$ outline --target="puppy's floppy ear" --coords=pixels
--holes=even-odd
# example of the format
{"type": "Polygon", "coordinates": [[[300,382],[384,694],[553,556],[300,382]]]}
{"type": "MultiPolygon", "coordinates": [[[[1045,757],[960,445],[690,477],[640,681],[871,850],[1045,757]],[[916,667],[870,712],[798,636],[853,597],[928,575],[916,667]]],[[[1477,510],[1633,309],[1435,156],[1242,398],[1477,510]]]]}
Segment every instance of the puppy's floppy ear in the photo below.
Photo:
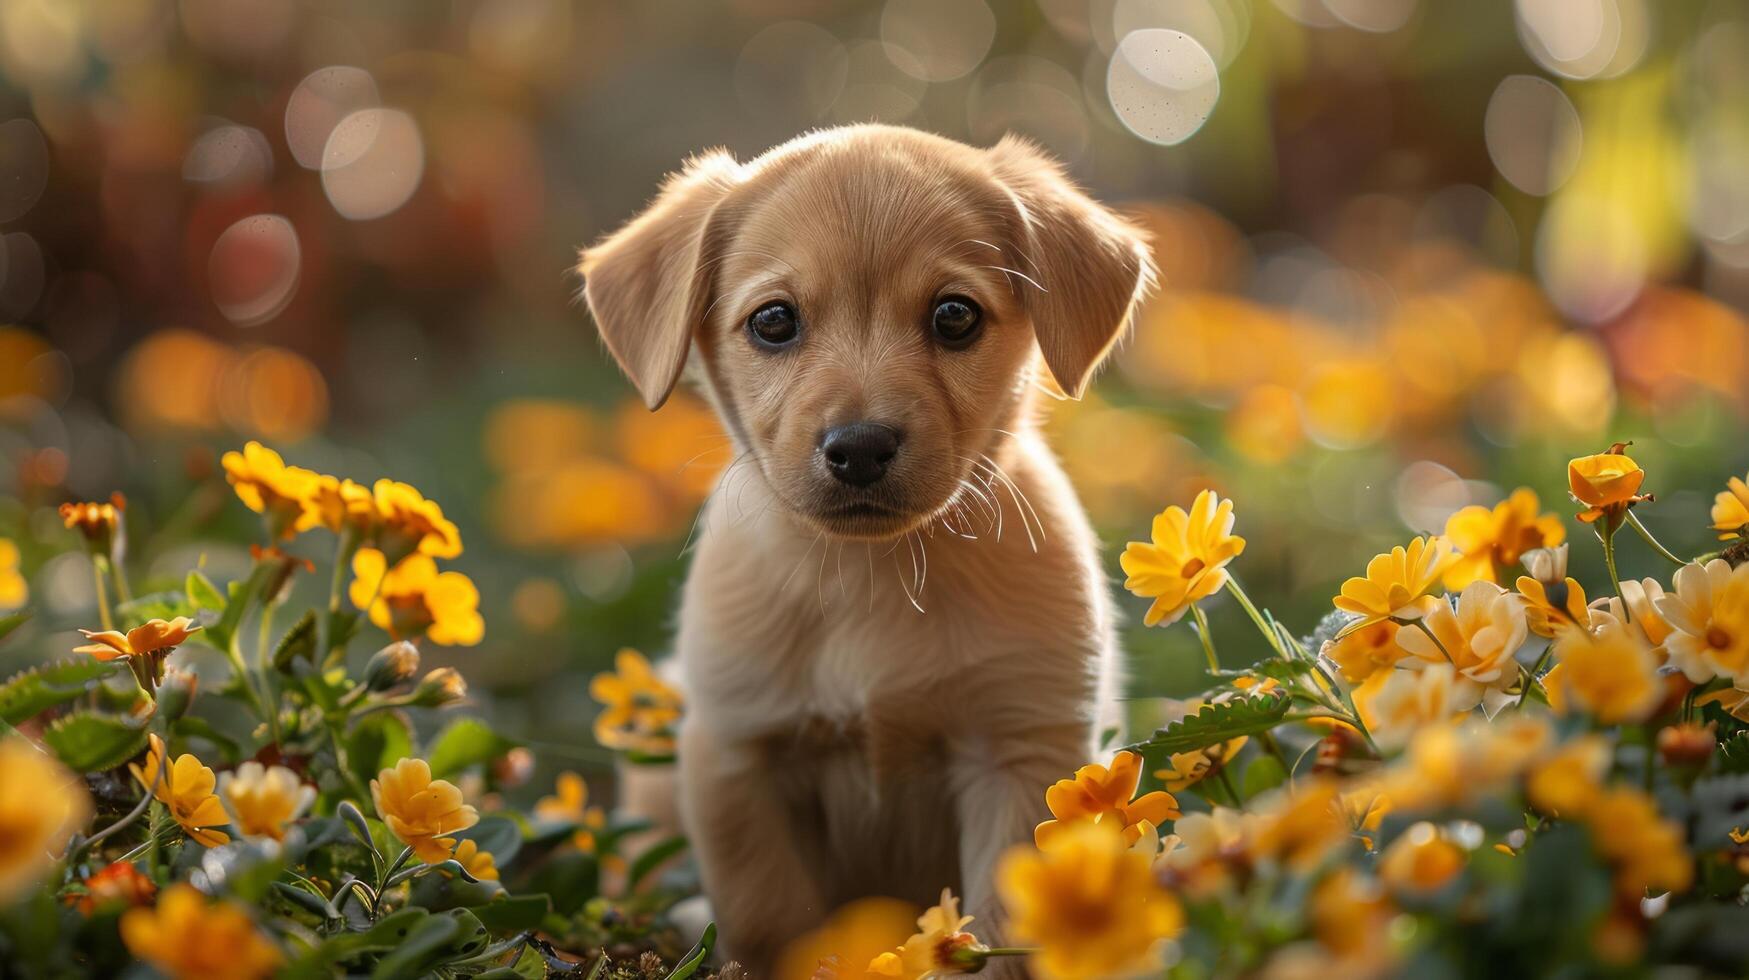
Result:
{"type": "Polygon", "coordinates": [[[584,295],[606,346],[652,411],[661,406],[673,389],[686,362],[694,331],[702,322],[710,301],[711,282],[706,255],[713,216],[724,195],[740,180],[740,167],[726,151],[715,150],[689,160],[680,172],[670,176],[652,204],[641,215],[582,253],[579,269],[584,278],[584,295]]]}
{"type": "Polygon", "coordinates": [[[1016,243],[1023,253],[1018,267],[1037,282],[1020,285],[1044,360],[1061,390],[1078,399],[1095,369],[1121,335],[1139,299],[1153,283],[1154,270],[1143,233],[1083,193],[1066,178],[1061,167],[1027,140],[1009,135],[987,152],[996,175],[1015,198],[1018,210],[1016,243]]]}

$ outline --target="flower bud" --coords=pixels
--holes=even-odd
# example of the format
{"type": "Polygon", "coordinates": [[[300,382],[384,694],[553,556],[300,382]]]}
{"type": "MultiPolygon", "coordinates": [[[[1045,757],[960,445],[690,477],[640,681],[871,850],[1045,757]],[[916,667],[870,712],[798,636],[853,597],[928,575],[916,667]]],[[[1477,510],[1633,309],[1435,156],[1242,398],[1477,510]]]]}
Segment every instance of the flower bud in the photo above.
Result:
{"type": "Polygon", "coordinates": [[[410,642],[402,640],[392,643],[373,654],[367,664],[365,673],[368,690],[379,692],[387,690],[411,680],[418,673],[420,658],[417,648],[410,642]]]}
{"type": "Polygon", "coordinates": [[[1656,744],[1660,756],[1666,764],[1674,768],[1697,769],[1705,765],[1716,747],[1716,738],[1710,726],[1703,726],[1692,723],[1684,723],[1678,725],[1665,727],[1658,733],[1656,744]]]}
{"type": "Polygon", "coordinates": [[[196,695],[198,686],[198,676],[189,671],[178,668],[170,668],[165,671],[157,690],[156,698],[158,714],[167,722],[173,722],[185,715],[196,695]]]}
{"type": "Polygon", "coordinates": [[[427,707],[442,707],[455,704],[465,699],[467,692],[466,683],[458,671],[448,666],[429,671],[414,690],[411,703],[427,707]]]}
{"type": "Polygon", "coordinates": [[[526,782],[532,774],[535,762],[534,754],[525,747],[517,746],[494,758],[491,763],[491,769],[493,780],[499,787],[512,788],[519,786],[526,782]]]}

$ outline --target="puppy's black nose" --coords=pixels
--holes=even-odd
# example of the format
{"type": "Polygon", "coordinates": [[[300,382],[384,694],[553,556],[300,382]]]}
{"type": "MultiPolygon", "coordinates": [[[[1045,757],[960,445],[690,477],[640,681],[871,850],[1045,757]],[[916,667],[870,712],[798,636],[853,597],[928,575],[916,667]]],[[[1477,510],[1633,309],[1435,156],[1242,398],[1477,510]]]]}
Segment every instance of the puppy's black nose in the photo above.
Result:
{"type": "Polygon", "coordinates": [[[851,486],[866,487],[881,479],[898,451],[901,439],[897,429],[875,422],[860,421],[828,429],[822,436],[821,449],[828,468],[835,478],[851,486]]]}

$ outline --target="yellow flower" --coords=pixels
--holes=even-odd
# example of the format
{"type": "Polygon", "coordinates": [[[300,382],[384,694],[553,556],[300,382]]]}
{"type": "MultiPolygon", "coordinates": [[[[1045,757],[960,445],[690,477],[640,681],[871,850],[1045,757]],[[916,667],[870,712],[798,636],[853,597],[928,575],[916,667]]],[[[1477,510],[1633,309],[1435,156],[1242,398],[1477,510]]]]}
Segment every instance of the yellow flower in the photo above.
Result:
{"type": "Polygon", "coordinates": [[[1416,537],[1407,547],[1397,546],[1389,552],[1374,557],[1368,564],[1365,575],[1349,578],[1334,601],[1335,607],[1362,617],[1343,629],[1344,634],[1385,619],[1416,619],[1431,610],[1437,601],[1428,594],[1439,582],[1453,555],[1445,541],[1437,537],[1416,537]]]}
{"type": "Polygon", "coordinates": [[[1555,668],[1542,679],[1552,704],[1559,710],[1574,708],[1585,710],[1605,725],[1644,721],[1662,700],[1665,688],[1657,672],[1658,661],[1648,643],[1629,631],[1611,617],[1601,620],[1597,631],[1568,630],[1554,641],[1555,668]]]}
{"type": "Polygon", "coordinates": [[[317,474],[309,484],[307,506],[316,516],[317,522],[338,534],[349,528],[362,537],[368,534],[376,518],[376,506],[374,497],[370,489],[349,479],[341,479],[325,474],[317,474]]]}
{"type": "Polygon", "coordinates": [[[89,654],[100,660],[107,661],[127,657],[142,657],[162,652],[166,653],[186,641],[188,637],[203,628],[194,624],[189,617],[178,617],[169,621],[153,619],[124,633],[112,630],[101,631],[79,630],[85,637],[93,642],[87,645],[76,647],[73,652],[89,654]]]}
{"type": "Polygon", "coordinates": [[[130,763],[129,767],[136,779],[162,802],[191,839],[207,847],[222,845],[230,840],[229,834],[212,828],[225,826],[229,821],[225,808],[214,792],[216,782],[213,770],[201,764],[194,755],[186,753],[176,758],[160,779],[160,774],[166,755],[165,743],[155,734],[150,734],[148,754],[143,765],[130,763]]]}
{"type": "Polygon", "coordinates": [[[479,592],[467,575],[452,570],[439,573],[431,557],[414,553],[390,569],[381,550],[362,548],[353,557],[354,578],[349,593],[354,604],[361,609],[368,607],[371,621],[397,639],[427,635],[435,644],[473,646],[483,638],[484,624],[478,610],[479,592]]]}
{"type": "Polygon", "coordinates": [[[1577,458],[1570,461],[1568,469],[1570,493],[1575,501],[1587,506],[1577,516],[1582,522],[1591,523],[1607,515],[1612,525],[1618,523],[1633,504],[1653,498],[1638,493],[1646,474],[1634,460],[1625,455],[1625,444],[1618,443],[1605,453],[1577,458]]]}
{"type": "Polygon", "coordinates": [[[1731,477],[1727,484],[1727,490],[1719,492],[1711,509],[1712,526],[1718,533],[1719,540],[1727,540],[1740,536],[1749,536],[1749,485],[1743,478],[1731,477]]]}
{"type": "Polygon", "coordinates": [[[1627,579],[1620,582],[1620,596],[1610,596],[1593,601],[1591,608],[1624,622],[1628,628],[1643,638],[1662,655],[1665,642],[1674,629],[1657,610],[1657,603],[1666,595],[1662,586],[1656,579],[1647,578],[1639,581],[1627,579]]]}
{"type": "Polygon", "coordinates": [[[1114,977],[1144,972],[1154,966],[1158,941],[1176,935],[1183,927],[1183,913],[1176,900],[1155,881],[1148,853],[1128,847],[1115,824],[1079,822],[1068,827],[1045,848],[1037,850],[1022,845],[1011,849],[998,865],[996,887],[1009,917],[1009,932],[1018,943],[1040,947],[1028,958],[1031,971],[1043,980],[1114,977]]]}
{"type": "Polygon", "coordinates": [[[1515,655],[1527,640],[1528,630],[1523,604],[1492,582],[1476,581],[1465,587],[1454,603],[1441,600],[1421,622],[1425,628],[1404,629],[1398,636],[1399,645],[1424,664],[1448,663],[1455,669],[1456,701],[1476,703],[1485,688],[1500,695],[1519,679],[1515,655]]]}
{"type": "Polygon", "coordinates": [[[295,772],[283,766],[267,766],[255,761],[245,761],[233,772],[223,774],[218,781],[218,794],[234,828],[243,836],[282,841],[290,825],[307,811],[316,798],[316,788],[301,781],[295,772]]]}
{"type": "Polygon", "coordinates": [[[126,505],[125,497],[118,492],[112,494],[109,502],[70,502],[61,504],[58,513],[66,529],[78,531],[85,540],[88,552],[111,557],[117,550],[117,544],[123,541],[125,534],[124,514],[126,505]]]}
{"type": "Polygon", "coordinates": [[[1676,571],[1673,581],[1674,592],[1654,599],[1654,605],[1674,631],[1666,637],[1665,648],[1671,663],[1697,684],[1716,677],[1749,678],[1749,563],[1733,569],[1725,559],[1714,559],[1703,566],[1693,562],[1676,571]]]}
{"type": "Polygon", "coordinates": [[[500,874],[496,866],[494,857],[490,852],[479,849],[476,841],[469,839],[463,839],[456,845],[452,857],[458,863],[475,879],[496,881],[500,879],[500,874]]]}
{"type": "Polygon", "coordinates": [[[0,613],[21,607],[28,601],[28,587],[25,577],[19,572],[20,554],[15,542],[0,537],[0,613]]]}
{"type": "Polygon", "coordinates": [[[0,907],[8,906],[13,899],[35,884],[53,863],[52,853],[57,853],[73,833],[85,825],[93,809],[83,781],[21,737],[0,737],[0,907]]]}
{"type": "Polygon", "coordinates": [[[1191,605],[1223,589],[1229,577],[1224,567],[1244,550],[1246,540],[1231,533],[1234,523],[1233,502],[1221,500],[1213,491],[1204,490],[1197,496],[1188,515],[1181,507],[1169,506],[1153,519],[1150,542],[1129,542],[1119,561],[1127,577],[1124,586],[1137,596],[1155,599],[1143,618],[1146,626],[1175,623],[1191,605]]]}
{"type": "Polygon", "coordinates": [[[1163,851],[1159,863],[1168,887],[1195,898],[1208,897],[1228,889],[1250,860],[1249,840],[1258,822],[1256,815],[1216,805],[1211,811],[1187,813],[1175,822],[1174,832],[1162,842],[1163,851]]]}
{"type": "Polygon", "coordinates": [[[464,803],[461,790],[446,780],[432,779],[429,765],[422,759],[404,758],[394,767],[382,770],[370,784],[373,803],[389,829],[423,861],[429,864],[441,862],[451,857],[457,844],[453,834],[473,826],[479,820],[475,807],[464,803]]]}
{"type": "Polygon", "coordinates": [[[454,558],[461,554],[462,548],[459,532],[454,524],[444,517],[441,507],[435,502],[427,499],[414,487],[401,482],[380,478],[373,487],[378,522],[376,544],[394,565],[415,552],[434,558],[454,558]]]}
{"type": "Polygon", "coordinates": [[[1043,848],[1069,826],[1078,823],[1108,823],[1121,831],[1126,844],[1134,844],[1143,832],[1142,823],[1155,826],[1180,815],[1176,800],[1168,793],[1156,791],[1132,800],[1139,781],[1142,759],[1136,752],[1120,751],[1115,755],[1109,768],[1094,763],[1079,768],[1073,778],[1060,780],[1046,790],[1046,803],[1055,819],[1042,822],[1035,829],[1035,842],[1043,848]]]}
{"type": "Polygon", "coordinates": [[[1709,704],[1718,704],[1720,708],[1738,720],[1749,722],[1749,676],[1734,682],[1733,686],[1712,692],[1696,699],[1695,703],[1697,707],[1709,704]]]}
{"type": "MultiPolygon", "coordinates": [[[[1198,750],[1170,755],[1168,760],[1169,768],[1155,772],[1156,778],[1161,779],[1169,792],[1175,793],[1180,792],[1216,773],[1238,754],[1248,742],[1248,737],[1241,736],[1236,738],[1198,750]]],[[[1158,824],[1163,821],[1156,820],[1151,822],[1158,824]]]]}
{"type": "Polygon", "coordinates": [[[1544,716],[1515,713],[1496,717],[1493,722],[1473,720],[1462,726],[1440,725],[1421,728],[1410,740],[1403,754],[1383,774],[1380,790],[1395,808],[1406,811],[1460,808],[1501,791],[1514,782],[1545,752],[1553,737],[1548,722],[1544,716]]]}
{"type": "Polygon", "coordinates": [[[243,908],[231,902],[211,902],[190,884],[175,884],[165,890],[156,908],[135,908],[122,915],[120,933],[130,952],[175,980],[255,980],[273,975],[283,963],[280,949],[263,934],[243,908]]]}
{"type": "Polygon", "coordinates": [[[1325,776],[1292,783],[1254,801],[1253,808],[1259,818],[1252,833],[1251,854],[1254,859],[1276,861],[1298,871],[1308,871],[1335,847],[1352,835],[1337,780],[1325,776]]]}
{"type": "Polygon", "coordinates": [[[1569,547],[1564,544],[1556,548],[1529,552],[1525,557],[1526,568],[1531,574],[1519,577],[1515,585],[1525,605],[1528,627],[1537,634],[1552,638],[1569,627],[1589,628],[1590,618],[1584,589],[1575,579],[1566,575],[1569,547]]]}
{"type": "Polygon", "coordinates": [[[1321,945],[1340,960],[1333,976],[1384,976],[1389,953],[1389,924],[1398,912],[1376,882],[1348,868],[1339,868],[1319,882],[1312,892],[1310,916],[1314,934],[1321,945]]]}
{"type": "Polygon", "coordinates": [[[319,516],[308,500],[318,474],[301,467],[286,465],[279,454],[255,441],[246,444],[242,452],[231,451],[224,454],[220,461],[239,499],[252,510],[263,515],[271,540],[287,539],[318,524],[319,516]]]}
{"type": "Polygon", "coordinates": [[[1476,705],[1479,694],[1471,685],[1461,683],[1453,665],[1444,662],[1427,665],[1419,670],[1394,669],[1378,671],[1353,691],[1353,701],[1362,721],[1380,747],[1393,748],[1403,745],[1420,729],[1449,722],[1476,705]]]}
{"type": "Polygon", "coordinates": [[[908,903],[888,898],[862,898],[840,907],[819,927],[795,939],[784,948],[773,976],[782,980],[809,978],[813,980],[862,980],[869,975],[868,966],[875,959],[898,945],[911,933],[918,910],[908,903]]]}
{"type": "Polygon", "coordinates": [[[658,677],[647,660],[634,649],[619,650],[615,658],[616,671],[597,674],[590,683],[590,696],[604,706],[594,721],[594,733],[598,742],[608,748],[659,755],[671,752],[674,744],[674,727],[681,717],[682,699],[681,693],[658,677]]]}
{"type": "Polygon", "coordinates": [[[1448,839],[1432,823],[1420,822],[1411,826],[1387,847],[1380,858],[1379,876],[1395,893],[1418,894],[1437,891],[1462,872],[1467,860],[1464,850],[1448,839]]]}
{"type": "Polygon", "coordinates": [[[1383,619],[1347,632],[1324,644],[1320,653],[1335,665],[1344,679],[1351,684],[1359,684],[1379,671],[1394,666],[1408,654],[1398,642],[1399,624],[1388,619],[1383,619]]]}
{"type": "Polygon", "coordinates": [[[584,779],[578,773],[566,771],[559,774],[555,784],[555,794],[541,798],[535,805],[534,813],[537,818],[557,822],[582,824],[573,837],[573,843],[584,852],[594,852],[596,844],[595,832],[604,828],[606,823],[605,814],[601,808],[587,806],[588,788],[584,779]]]}
{"type": "Polygon", "coordinates": [[[1601,736],[1587,735],[1570,740],[1530,768],[1526,778],[1526,796],[1534,808],[1549,816],[1570,817],[1583,813],[1595,798],[1610,767],[1611,753],[1609,743],[1601,736]]]}
{"type": "Polygon", "coordinates": [[[1477,580],[1500,583],[1503,571],[1519,564],[1525,551],[1558,546],[1565,540],[1565,530],[1558,516],[1552,513],[1539,514],[1540,501],[1536,493],[1528,488],[1521,488],[1491,509],[1476,504],[1462,508],[1447,520],[1444,538],[1455,547],[1460,557],[1449,566],[1444,575],[1444,586],[1451,590],[1461,589],[1477,580]]]}
{"type": "Polygon", "coordinates": [[[1580,815],[1590,829],[1594,846],[1614,867],[1618,895],[1636,900],[1648,894],[1685,891],[1693,881],[1693,862],[1686,849],[1681,824],[1663,818],[1651,796],[1629,787],[1617,786],[1600,791],[1580,815]]]}
{"type": "Polygon", "coordinates": [[[878,977],[911,980],[961,974],[970,964],[963,955],[984,948],[975,937],[963,929],[974,917],[960,915],[958,900],[944,887],[939,903],[925,911],[917,920],[918,931],[895,950],[882,953],[870,961],[868,972],[878,977]]]}

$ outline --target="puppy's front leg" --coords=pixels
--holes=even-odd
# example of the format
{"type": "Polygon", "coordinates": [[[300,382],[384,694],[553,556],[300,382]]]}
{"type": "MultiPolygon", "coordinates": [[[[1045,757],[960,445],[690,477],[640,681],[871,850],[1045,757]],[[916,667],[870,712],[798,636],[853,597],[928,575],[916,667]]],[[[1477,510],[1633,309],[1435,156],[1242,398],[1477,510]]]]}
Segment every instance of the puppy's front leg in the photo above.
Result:
{"type": "Polygon", "coordinates": [[[818,886],[797,848],[797,838],[780,796],[756,750],[741,743],[724,740],[691,719],[681,728],[679,757],[685,823],[722,938],[723,957],[739,961],[754,977],[775,977],[777,960],[787,943],[822,922],[826,911],[818,886]]]}

